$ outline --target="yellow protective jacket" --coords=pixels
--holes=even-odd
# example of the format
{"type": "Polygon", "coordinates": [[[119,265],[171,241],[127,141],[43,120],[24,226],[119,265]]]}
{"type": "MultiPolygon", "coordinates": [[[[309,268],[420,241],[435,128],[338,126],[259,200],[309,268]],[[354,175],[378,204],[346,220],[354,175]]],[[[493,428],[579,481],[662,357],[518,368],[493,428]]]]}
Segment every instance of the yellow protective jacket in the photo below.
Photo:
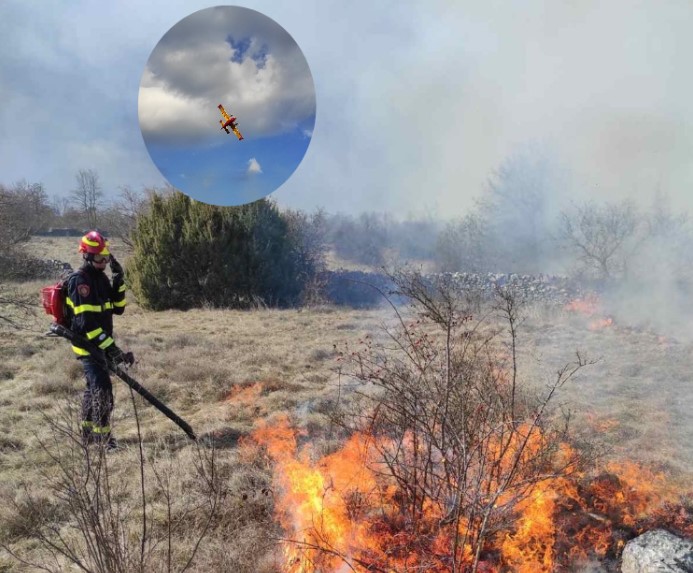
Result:
{"type": "MultiPolygon", "coordinates": [[[[113,314],[120,315],[124,312],[126,303],[124,278],[122,274],[114,274],[112,284],[105,272],[86,264],[69,277],[67,287],[67,304],[72,313],[71,326],[72,331],[92,341],[103,350],[114,344],[113,333],[113,314]]],[[[72,348],[78,357],[89,356],[88,351],[74,344],[72,348]]]]}

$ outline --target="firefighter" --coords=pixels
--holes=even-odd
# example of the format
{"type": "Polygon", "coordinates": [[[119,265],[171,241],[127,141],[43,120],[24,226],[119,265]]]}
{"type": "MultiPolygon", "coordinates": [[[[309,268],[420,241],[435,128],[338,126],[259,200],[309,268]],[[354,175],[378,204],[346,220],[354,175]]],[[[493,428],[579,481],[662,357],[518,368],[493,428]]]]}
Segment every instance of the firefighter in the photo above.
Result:
{"type": "MultiPolygon", "coordinates": [[[[113,336],[113,315],[122,315],[126,306],[123,268],[110,252],[107,239],[97,231],[90,231],[80,239],[79,248],[84,261],[80,269],[69,277],[67,289],[67,305],[71,312],[71,330],[88,339],[104,351],[108,360],[117,364],[121,363],[134,364],[133,352],[123,352],[115,343],[113,336]],[[109,263],[112,274],[112,283],[104,271],[109,263]]],[[[86,380],[86,388],[83,399],[81,418],[82,437],[85,443],[103,443],[109,451],[117,448],[116,439],[111,435],[110,419],[114,404],[112,385],[108,370],[102,362],[91,356],[87,350],[73,344],[72,348],[83,366],[86,380]]]]}

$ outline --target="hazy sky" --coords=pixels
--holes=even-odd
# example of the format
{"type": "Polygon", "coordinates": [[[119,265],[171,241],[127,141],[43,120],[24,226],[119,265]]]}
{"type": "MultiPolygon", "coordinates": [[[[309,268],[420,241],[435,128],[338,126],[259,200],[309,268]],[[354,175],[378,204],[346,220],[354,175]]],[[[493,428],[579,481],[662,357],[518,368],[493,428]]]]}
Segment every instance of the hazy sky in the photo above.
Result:
{"type": "MultiPolygon", "coordinates": [[[[559,193],[621,199],[629,196],[649,202],[656,188],[669,194],[675,207],[690,209],[693,205],[693,79],[688,62],[693,51],[693,4],[688,0],[649,1],[633,0],[418,1],[396,2],[300,0],[290,1],[237,2],[271,17],[295,39],[309,64],[316,90],[317,114],[311,143],[297,171],[273,195],[281,205],[308,209],[388,211],[401,214],[426,212],[448,217],[469,208],[493,169],[518,148],[528,144],[544,146],[571,176],[559,193]]],[[[0,182],[42,181],[49,193],[68,193],[78,168],[97,169],[107,192],[114,194],[119,186],[164,183],[148,154],[138,124],[138,90],[148,58],[160,38],[181,19],[215,3],[175,0],[144,5],[131,0],[114,3],[2,0],[0,10],[0,182]]]]}
{"type": "Polygon", "coordinates": [[[271,193],[287,180],[301,161],[310,142],[315,122],[315,89],[308,65],[300,49],[288,33],[270,18],[257,11],[235,6],[219,6],[197,11],[175,24],[157,44],[147,62],[140,85],[138,115],[145,143],[153,161],[168,181],[195,199],[218,205],[236,205],[251,202],[271,193]],[[234,133],[226,134],[220,127],[221,114],[218,108],[220,101],[228,115],[234,116],[243,139],[239,141],[234,133]]]}

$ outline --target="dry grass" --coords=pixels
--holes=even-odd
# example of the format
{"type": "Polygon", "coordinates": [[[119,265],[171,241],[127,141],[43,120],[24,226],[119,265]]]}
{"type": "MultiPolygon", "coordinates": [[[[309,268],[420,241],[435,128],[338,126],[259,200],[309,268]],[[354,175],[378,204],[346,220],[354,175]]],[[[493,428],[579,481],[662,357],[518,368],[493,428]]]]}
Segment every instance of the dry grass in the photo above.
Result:
{"type": "MultiPolygon", "coordinates": [[[[272,526],[269,469],[237,448],[239,438],[249,433],[258,420],[288,410],[294,422],[316,436],[330,437],[330,416],[336,405],[338,364],[334,346],[356,345],[366,333],[378,333],[381,323],[392,319],[391,311],[338,309],[230,311],[212,310],[146,312],[131,302],[124,317],[116,317],[117,344],[136,353],[137,363],[130,373],[190,423],[201,438],[217,440],[227,491],[220,518],[191,571],[278,571],[267,535],[272,526]]],[[[561,399],[572,407],[577,430],[587,433],[598,432],[614,458],[655,463],[682,485],[693,475],[690,373],[693,369],[693,346],[671,340],[662,341],[654,334],[616,327],[590,332],[587,319],[565,313],[533,309],[519,336],[523,377],[536,383],[551,376],[578,349],[601,362],[585,370],[561,391],[561,399]]],[[[46,419],[59,416],[67,401],[78,402],[83,388],[82,373],[65,340],[43,337],[49,318],[39,313],[26,322],[27,330],[0,330],[0,496],[15,496],[21,480],[38,481],[36,468],[50,471],[50,463],[41,452],[39,442],[52,438],[46,419]]],[[[162,415],[136,398],[146,449],[153,451],[163,442],[169,447],[162,453],[182,490],[192,450],[182,432],[162,415]]],[[[116,396],[115,433],[130,448],[112,457],[117,472],[126,480],[137,478],[135,416],[127,387],[114,378],[116,396]]],[[[29,534],[32,516],[3,509],[0,513],[0,541],[10,541],[15,549],[35,557],[41,552],[29,534]]],[[[72,239],[50,239],[51,256],[75,264],[72,239]]],[[[0,551],[0,572],[28,571],[0,551]]],[[[44,283],[23,283],[20,288],[37,292],[44,283]]],[[[341,379],[342,401],[349,381],[341,379]]],[[[162,527],[162,514],[152,527],[162,527]]],[[[39,245],[35,238],[29,248],[39,245]]],[[[135,490],[131,502],[137,502],[135,490]]]]}
{"type": "MultiPolygon", "coordinates": [[[[216,310],[145,312],[132,303],[123,317],[116,317],[116,340],[121,347],[134,351],[138,362],[129,372],[185,419],[205,442],[213,438],[221,450],[220,461],[228,474],[227,493],[219,524],[213,529],[192,570],[277,571],[267,531],[273,526],[267,509],[272,500],[262,491],[269,482],[268,467],[258,468],[246,460],[239,464],[235,448],[239,438],[247,434],[259,418],[289,409],[298,424],[324,434],[329,418],[307,406],[328,403],[336,376],[337,361],[333,345],[356,341],[367,332],[376,330],[385,312],[324,309],[313,311],[291,310],[261,310],[249,312],[216,310]]],[[[84,385],[81,368],[64,340],[44,337],[50,319],[39,312],[25,323],[26,330],[0,330],[0,406],[4,412],[0,422],[0,483],[4,484],[3,495],[13,497],[23,481],[39,484],[38,470],[55,471],[39,444],[54,439],[48,420],[59,418],[69,401],[76,410],[84,385]]],[[[189,441],[176,426],[136,396],[146,450],[153,450],[162,440],[170,446],[167,455],[177,480],[184,480],[190,452],[189,441]]],[[[114,377],[116,401],[113,423],[115,433],[128,449],[114,455],[114,467],[123,482],[133,483],[139,471],[136,459],[136,422],[128,388],[114,377]]],[[[0,542],[11,542],[14,549],[40,560],[41,548],[32,540],[30,515],[5,510],[0,515],[0,542]]],[[[0,550],[0,571],[31,571],[18,564],[0,550]]],[[[39,290],[42,282],[17,285],[28,292],[39,290]]],[[[177,540],[179,554],[190,548],[184,538],[177,540]]],[[[131,488],[129,503],[137,503],[137,488],[131,488]]],[[[161,526],[161,514],[152,527],[161,526]]]]}
{"type": "MultiPolygon", "coordinates": [[[[79,237],[41,237],[35,236],[23,245],[23,249],[29,256],[37,258],[50,258],[68,262],[75,268],[81,264],[81,256],[77,251],[79,237]]],[[[331,249],[326,253],[325,260],[327,267],[331,269],[340,269],[369,272],[379,269],[371,265],[362,264],[341,258],[331,249]]],[[[109,238],[112,252],[122,262],[126,262],[131,253],[129,248],[118,238],[109,238]]],[[[386,258],[395,260],[396,253],[388,253],[386,258]]],[[[419,263],[425,266],[424,260],[419,263]]]]}
{"type": "Polygon", "coordinates": [[[573,350],[580,350],[590,357],[600,359],[598,363],[583,371],[572,384],[566,385],[561,392],[561,398],[573,411],[575,424],[582,432],[599,435],[612,452],[610,457],[652,463],[684,483],[693,475],[693,444],[690,439],[693,428],[689,413],[693,407],[693,396],[690,391],[690,372],[693,367],[692,345],[672,339],[662,340],[657,333],[641,331],[617,325],[590,331],[591,319],[561,312],[536,316],[526,323],[525,333],[520,340],[525,371],[533,380],[540,380],[551,374],[561,357],[573,350]]]}

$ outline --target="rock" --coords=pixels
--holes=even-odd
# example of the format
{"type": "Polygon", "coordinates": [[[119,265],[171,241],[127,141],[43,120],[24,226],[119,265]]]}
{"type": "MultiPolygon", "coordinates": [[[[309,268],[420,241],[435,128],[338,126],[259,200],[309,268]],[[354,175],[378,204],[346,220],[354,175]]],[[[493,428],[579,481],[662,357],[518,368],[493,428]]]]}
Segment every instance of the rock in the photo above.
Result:
{"type": "Polygon", "coordinates": [[[623,551],[621,569],[622,573],[693,573],[693,541],[683,539],[665,530],[657,529],[648,532],[628,542],[623,551]]]}

